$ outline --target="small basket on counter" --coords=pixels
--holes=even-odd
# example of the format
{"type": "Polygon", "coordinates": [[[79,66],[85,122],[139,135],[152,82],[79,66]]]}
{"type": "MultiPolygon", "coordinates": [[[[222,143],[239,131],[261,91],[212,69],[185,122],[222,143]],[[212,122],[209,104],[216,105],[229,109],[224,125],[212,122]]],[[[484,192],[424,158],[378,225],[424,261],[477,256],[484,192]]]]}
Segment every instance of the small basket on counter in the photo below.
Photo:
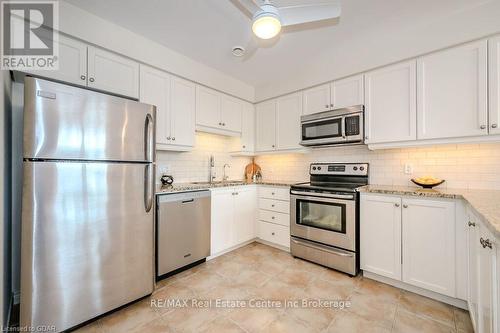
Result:
{"type": "Polygon", "coordinates": [[[431,189],[445,182],[445,180],[434,178],[435,177],[423,176],[425,177],[421,177],[410,179],[413,183],[426,189],[431,189]]]}

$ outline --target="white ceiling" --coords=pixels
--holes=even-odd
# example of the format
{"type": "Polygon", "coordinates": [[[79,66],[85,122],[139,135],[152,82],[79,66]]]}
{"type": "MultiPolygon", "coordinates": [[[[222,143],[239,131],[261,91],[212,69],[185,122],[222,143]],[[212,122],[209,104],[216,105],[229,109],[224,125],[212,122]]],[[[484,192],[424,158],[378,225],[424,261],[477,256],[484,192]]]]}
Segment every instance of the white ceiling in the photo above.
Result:
{"type": "MultiPolygon", "coordinates": [[[[314,59],[316,55],[330,51],[348,41],[359,37],[383,26],[387,28],[402,29],[431,20],[436,20],[451,13],[473,7],[489,1],[482,0],[341,0],[342,14],[339,22],[325,22],[319,25],[313,25],[298,31],[287,31],[271,46],[259,48],[251,57],[243,61],[231,55],[231,48],[236,45],[245,45],[251,37],[251,20],[235,6],[230,0],[65,0],[74,5],[159,43],[167,47],[243,81],[257,87],[271,84],[285,78],[314,59]]],[[[276,5],[309,2],[315,0],[275,0],[276,5]]]]}

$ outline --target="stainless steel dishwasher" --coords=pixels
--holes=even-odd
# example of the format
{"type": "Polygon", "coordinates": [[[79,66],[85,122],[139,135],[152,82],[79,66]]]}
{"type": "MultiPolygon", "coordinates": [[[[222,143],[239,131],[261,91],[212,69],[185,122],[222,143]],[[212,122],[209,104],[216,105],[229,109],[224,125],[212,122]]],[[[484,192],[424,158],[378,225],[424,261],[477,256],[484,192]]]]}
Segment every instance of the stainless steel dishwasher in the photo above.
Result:
{"type": "Polygon", "coordinates": [[[211,195],[209,190],[157,195],[157,249],[156,264],[157,277],[173,272],[183,267],[197,262],[203,260],[210,255],[211,207],[211,195]]]}

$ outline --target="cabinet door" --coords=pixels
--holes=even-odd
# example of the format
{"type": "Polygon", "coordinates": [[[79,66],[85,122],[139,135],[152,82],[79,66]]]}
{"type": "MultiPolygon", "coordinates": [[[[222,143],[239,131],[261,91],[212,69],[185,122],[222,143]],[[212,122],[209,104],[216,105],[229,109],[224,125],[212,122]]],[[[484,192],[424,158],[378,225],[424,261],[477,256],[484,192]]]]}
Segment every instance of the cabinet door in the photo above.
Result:
{"type": "Polygon", "coordinates": [[[479,231],[478,229],[479,238],[476,243],[478,254],[478,280],[479,292],[478,315],[479,328],[478,332],[487,333],[491,333],[496,332],[495,325],[496,325],[495,320],[497,320],[495,311],[498,304],[496,298],[498,284],[498,280],[496,276],[496,250],[495,238],[481,221],[479,221],[479,231]]]}
{"type": "Polygon", "coordinates": [[[368,144],[415,140],[416,136],[416,64],[414,59],[410,61],[389,66],[373,71],[366,73],[365,76],[365,142],[368,144]]]}
{"type": "Polygon", "coordinates": [[[171,81],[170,108],[170,117],[171,121],[170,125],[171,139],[171,144],[178,146],[189,147],[193,147],[195,143],[195,112],[196,90],[195,84],[189,81],[173,76],[172,76],[171,81]]]}
{"type": "Polygon", "coordinates": [[[347,107],[364,104],[364,86],[363,75],[359,75],[350,77],[340,80],[334,81],[331,85],[331,100],[332,108],[335,109],[347,107]]]}
{"type": "Polygon", "coordinates": [[[96,47],[88,46],[88,86],[100,90],[125,96],[134,98],[138,98],[139,94],[139,63],[111,52],[96,47]]]}
{"type": "Polygon", "coordinates": [[[478,331],[478,274],[479,270],[478,265],[478,261],[479,239],[477,231],[479,229],[478,222],[479,222],[475,215],[469,210],[468,213],[468,218],[467,225],[468,223],[467,238],[467,263],[468,273],[467,296],[468,307],[470,314],[471,320],[476,332],[478,331]]]}
{"type": "Polygon", "coordinates": [[[222,129],[231,131],[236,132],[242,132],[242,122],[243,102],[232,97],[223,95],[222,100],[221,115],[222,129]]]}
{"type": "Polygon", "coordinates": [[[248,186],[244,188],[235,188],[234,203],[234,219],[233,223],[234,237],[234,244],[237,245],[250,240],[256,237],[255,234],[256,211],[257,207],[256,203],[257,199],[257,193],[256,188],[248,186]]]}
{"type": "Polygon", "coordinates": [[[196,125],[209,127],[216,128],[222,128],[221,109],[222,96],[219,92],[202,86],[196,85],[196,125]]]}
{"type": "Polygon", "coordinates": [[[276,104],[276,148],[279,150],[296,149],[301,147],[299,143],[301,139],[301,131],[300,118],[302,114],[302,95],[299,93],[295,93],[278,98],[276,104]]]}
{"type": "Polygon", "coordinates": [[[401,199],[398,197],[371,195],[361,194],[360,241],[360,251],[361,269],[383,276],[397,280],[401,280],[401,199]]]}
{"type": "Polygon", "coordinates": [[[58,70],[51,70],[29,71],[28,72],[38,76],[47,77],[56,80],[86,86],[87,84],[87,46],[86,44],[68,37],[62,34],[59,34],[59,41],[58,45],[59,49],[58,64],[58,70]]]}
{"type": "Polygon", "coordinates": [[[490,39],[488,43],[489,53],[489,127],[490,125],[489,134],[500,134],[500,36],[490,39]]]}
{"type": "Polygon", "coordinates": [[[488,134],[487,111],[487,40],[471,43],[418,58],[417,62],[418,78],[418,108],[417,112],[418,126],[418,139],[429,139],[463,137],[484,135],[488,134]]]}
{"type": "Polygon", "coordinates": [[[275,150],[275,143],[276,121],[276,100],[272,100],[265,102],[261,103],[256,106],[256,151],[268,151],[275,150]]]}
{"type": "Polygon", "coordinates": [[[331,109],[330,96],[330,84],[325,84],[320,86],[314,87],[303,91],[303,112],[305,115],[325,111],[331,109]]]}
{"type": "Polygon", "coordinates": [[[154,105],[156,106],[156,144],[169,144],[171,136],[170,131],[170,112],[168,103],[170,96],[170,75],[166,73],[144,65],[140,65],[140,94],[139,98],[141,102],[154,105]]]}
{"type": "Polygon", "coordinates": [[[238,150],[246,152],[253,152],[255,149],[255,109],[253,104],[249,103],[245,103],[243,110],[242,117],[242,127],[241,142],[241,146],[238,150]]]}
{"type": "Polygon", "coordinates": [[[419,199],[403,199],[402,222],[403,282],[443,294],[455,298],[455,203],[450,201],[439,201],[419,199]]]}
{"type": "Polygon", "coordinates": [[[234,195],[232,190],[223,189],[225,190],[218,190],[212,191],[211,198],[211,255],[213,255],[228,249],[233,245],[233,222],[234,208],[233,199],[234,195]]]}

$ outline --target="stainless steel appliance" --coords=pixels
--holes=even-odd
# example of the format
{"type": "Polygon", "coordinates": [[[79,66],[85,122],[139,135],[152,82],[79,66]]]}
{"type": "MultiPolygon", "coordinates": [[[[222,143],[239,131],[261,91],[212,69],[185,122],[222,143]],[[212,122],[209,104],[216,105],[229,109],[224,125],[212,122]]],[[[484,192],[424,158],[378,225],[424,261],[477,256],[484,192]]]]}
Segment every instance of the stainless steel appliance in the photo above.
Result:
{"type": "Polygon", "coordinates": [[[36,327],[43,325],[54,326],[56,331],[65,330],[151,293],[154,285],[154,217],[155,107],[129,100],[48,81],[27,77],[25,81],[24,112],[22,227],[20,326],[36,327]]]}
{"type": "Polygon", "coordinates": [[[357,275],[359,268],[359,238],[358,234],[359,224],[359,195],[355,188],[368,184],[368,163],[312,163],[310,167],[310,182],[291,186],[291,204],[290,208],[291,228],[291,254],[347,273],[351,275],[357,275]]]}
{"type": "Polygon", "coordinates": [[[157,196],[157,273],[158,277],[172,272],[183,267],[203,260],[210,255],[211,208],[211,195],[209,190],[201,191],[167,194],[157,196]]]}
{"type": "Polygon", "coordinates": [[[364,144],[364,105],[358,105],[351,107],[305,115],[301,117],[301,140],[300,144],[304,146],[329,146],[341,144],[364,144]]]}

